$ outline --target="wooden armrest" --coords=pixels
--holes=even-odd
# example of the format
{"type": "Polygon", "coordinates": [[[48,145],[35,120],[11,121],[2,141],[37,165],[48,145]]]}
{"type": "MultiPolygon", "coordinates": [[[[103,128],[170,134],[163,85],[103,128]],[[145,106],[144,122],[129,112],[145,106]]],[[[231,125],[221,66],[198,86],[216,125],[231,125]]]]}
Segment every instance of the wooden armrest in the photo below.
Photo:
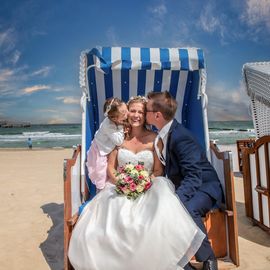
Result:
{"type": "Polygon", "coordinates": [[[259,186],[256,186],[255,190],[259,193],[267,196],[269,195],[269,192],[267,188],[259,186]]]}
{"type": "Polygon", "coordinates": [[[74,226],[76,223],[79,217],[78,213],[77,213],[74,215],[69,219],[67,221],[68,226],[74,226]]]}

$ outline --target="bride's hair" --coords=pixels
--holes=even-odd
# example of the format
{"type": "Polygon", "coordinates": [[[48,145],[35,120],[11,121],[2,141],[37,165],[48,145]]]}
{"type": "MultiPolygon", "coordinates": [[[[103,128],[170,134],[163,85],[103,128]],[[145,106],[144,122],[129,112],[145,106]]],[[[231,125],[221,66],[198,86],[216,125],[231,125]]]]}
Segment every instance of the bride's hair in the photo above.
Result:
{"type": "Polygon", "coordinates": [[[147,98],[146,97],[138,95],[139,96],[135,96],[131,97],[127,103],[128,108],[130,104],[136,103],[140,103],[144,104],[145,107],[147,100],[147,98]]]}

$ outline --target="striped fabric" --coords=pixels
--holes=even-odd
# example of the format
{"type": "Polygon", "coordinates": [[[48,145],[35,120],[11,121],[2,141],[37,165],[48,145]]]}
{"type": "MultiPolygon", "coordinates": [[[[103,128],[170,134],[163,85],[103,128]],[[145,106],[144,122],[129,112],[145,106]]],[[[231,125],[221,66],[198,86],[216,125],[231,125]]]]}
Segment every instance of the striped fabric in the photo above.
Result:
{"type": "MultiPolygon", "coordinates": [[[[88,85],[89,92],[87,93],[95,105],[95,120],[98,126],[103,118],[103,106],[105,99],[114,96],[126,101],[132,96],[141,95],[146,95],[150,91],[160,91],[169,90],[172,95],[177,99],[179,106],[176,118],[182,123],[182,109],[186,90],[190,89],[190,79],[188,80],[189,71],[197,71],[204,67],[204,61],[202,49],[191,48],[185,49],[169,48],[165,49],[155,48],[135,48],[105,47],[99,50],[95,48],[89,52],[84,54],[81,61],[83,70],[87,69],[87,75],[81,79],[81,85],[88,85]]],[[[80,73],[85,75],[85,70],[80,73]]]]}
{"type": "Polygon", "coordinates": [[[95,133],[104,117],[103,112],[103,105],[106,99],[113,96],[128,102],[130,97],[140,95],[145,96],[150,91],[161,91],[168,90],[176,99],[178,103],[178,109],[176,115],[176,119],[192,131],[202,146],[205,147],[205,137],[202,102],[199,90],[201,82],[201,71],[205,66],[203,53],[201,49],[193,48],[143,48],[111,47],[104,47],[102,48],[95,48],[87,52],[81,53],[80,81],[80,85],[87,97],[86,114],[84,126],[86,130],[85,139],[85,149],[87,150],[95,133]]]}

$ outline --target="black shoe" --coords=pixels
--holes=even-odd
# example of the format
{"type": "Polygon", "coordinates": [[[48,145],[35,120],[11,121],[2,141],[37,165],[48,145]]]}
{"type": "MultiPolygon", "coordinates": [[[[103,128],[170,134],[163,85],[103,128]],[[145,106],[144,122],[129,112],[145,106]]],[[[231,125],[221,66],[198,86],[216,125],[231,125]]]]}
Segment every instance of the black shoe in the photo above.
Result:
{"type": "Polygon", "coordinates": [[[187,263],[189,264],[185,265],[184,270],[197,270],[191,263],[187,263]]]}
{"type": "Polygon", "coordinates": [[[218,270],[217,258],[216,260],[216,258],[213,258],[209,259],[207,261],[203,262],[203,269],[201,270],[218,270]]]}

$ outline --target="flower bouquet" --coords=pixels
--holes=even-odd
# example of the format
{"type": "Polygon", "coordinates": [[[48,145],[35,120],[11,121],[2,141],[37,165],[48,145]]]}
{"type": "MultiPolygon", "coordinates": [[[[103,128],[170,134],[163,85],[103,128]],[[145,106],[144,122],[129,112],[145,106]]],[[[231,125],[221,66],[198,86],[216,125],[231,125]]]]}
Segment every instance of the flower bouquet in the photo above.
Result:
{"type": "Polygon", "coordinates": [[[152,183],[148,171],[145,170],[143,163],[139,163],[138,165],[128,164],[124,166],[119,167],[115,174],[117,179],[115,191],[121,195],[125,195],[128,199],[132,199],[134,200],[139,197],[142,193],[144,193],[151,187],[152,183]]]}

